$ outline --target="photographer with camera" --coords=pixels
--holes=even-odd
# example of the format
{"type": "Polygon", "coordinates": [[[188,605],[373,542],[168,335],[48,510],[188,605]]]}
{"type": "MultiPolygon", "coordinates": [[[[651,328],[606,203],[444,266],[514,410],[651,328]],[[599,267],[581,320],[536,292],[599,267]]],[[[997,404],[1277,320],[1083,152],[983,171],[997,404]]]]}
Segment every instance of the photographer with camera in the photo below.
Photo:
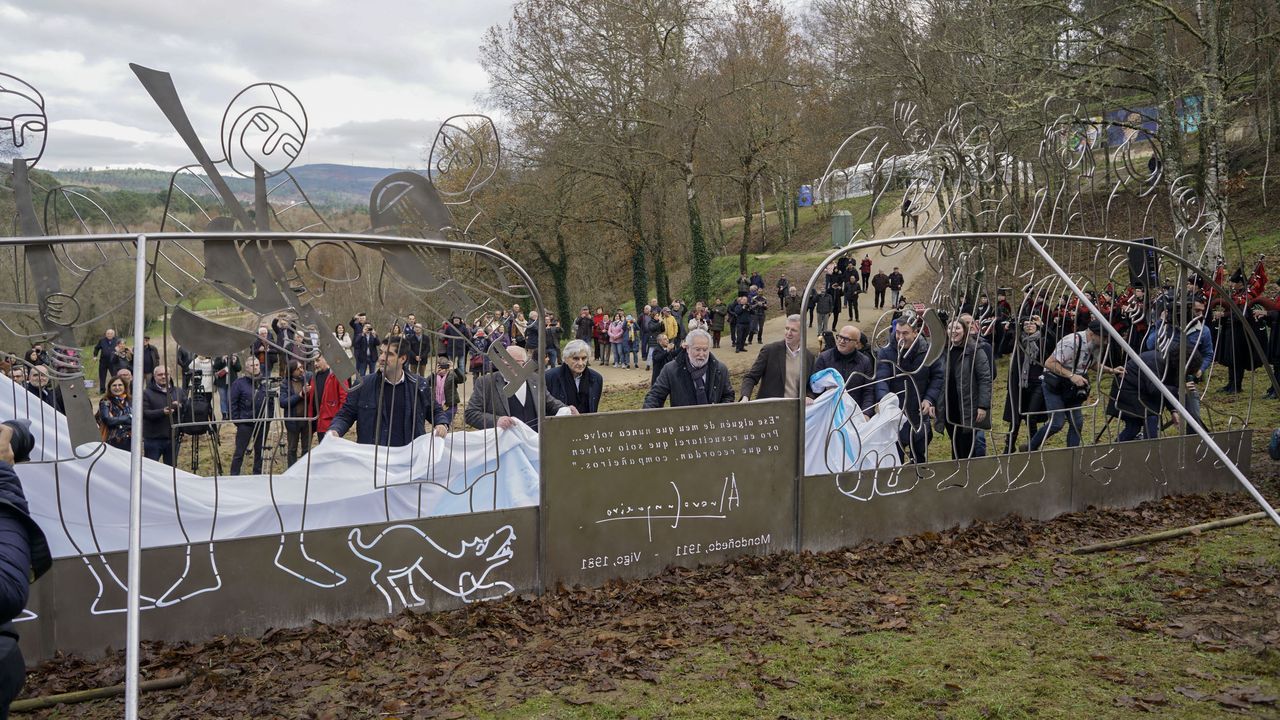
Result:
{"type": "Polygon", "coordinates": [[[1067,447],[1080,446],[1083,415],[1080,409],[1090,394],[1088,375],[1091,368],[1098,364],[1106,372],[1121,378],[1125,372],[1123,366],[1110,368],[1101,364],[1103,341],[1101,323],[1097,318],[1091,320],[1085,330],[1068,334],[1057,343],[1053,352],[1045,361],[1042,388],[1046,410],[1051,412],[1049,422],[1038,429],[1029,445],[1029,450],[1036,451],[1051,436],[1060,430],[1069,417],[1067,447]]]}
{"type": "Polygon", "coordinates": [[[300,455],[309,452],[312,442],[314,409],[310,374],[306,373],[301,363],[296,360],[288,360],[288,376],[281,385],[279,403],[284,412],[287,441],[287,465],[292,466],[300,455]]]}
{"type": "Polygon", "coordinates": [[[245,453],[252,439],[254,453],[253,474],[261,474],[264,448],[269,419],[273,416],[272,399],[278,393],[268,378],[261,377],[261,364],[258,357],[252,355],[244,362],[244,374],[233,383],[230,390],[230,406],[231,418],[236,424],[235,442],[230,471],[232,475],[240,475],[245,453]]]}
{"type": "Polygon", "coordinates": [[[0,720],[8,717],[9,706],[23,686],[25,675],[25,662],[18,644],[18,635],[12,620],[22,612],[28,600],[30,583],[41,576],[52,564],[51,554],[43,532],[31,517],[21,483],[14,469],[14,464],[27,461],[34,446],[34,439],[25,421],[7,421],[0,425],[0,720]]]}
{"type": "Polygon", "coordinates": [[[153,370],[151,380],[144,389],[142,401],[143,411],[143,433],[144,457],[160,461],[174,467],[182,436],[173,433],[173,424],[180,421],[180,413],[186,402],[185,392],[172,383],[167,366],[157,365],[153,370]]]}

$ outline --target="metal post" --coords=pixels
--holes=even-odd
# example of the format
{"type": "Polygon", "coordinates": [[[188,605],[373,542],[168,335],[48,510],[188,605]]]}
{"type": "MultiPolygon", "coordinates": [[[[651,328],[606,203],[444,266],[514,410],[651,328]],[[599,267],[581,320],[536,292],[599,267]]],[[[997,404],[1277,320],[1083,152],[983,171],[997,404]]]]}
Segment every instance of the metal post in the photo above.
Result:
{"type": "Polygon", "coordinates": [[[139,695],[139,612],[141,533],[141,486],[143,450],[142,398],[144,390],[143,374],[145,317],[144,300],[147,265],[146,258],[146,235],[138,235],[136,241],[136,253],[134,319],[134,362],[133,366],[130,493],[128,545],[126,670],[125,674],[126,720],[137,720],[139,695]]]}
{"type": "Polygon", "coordinates": [[[1123,339],[1099,309],[1032,235],[1026,235],[1027,240],[1040,256],[1099,321],[1109,336],[1116,340],[1126,355],[1136,363],[1139,369],[1159,390],[1162,395],[1231,472],[1238,481],[1264,510],[1273,522],[1280,526],[1280,516],[1213,439],[1202,425],[1189,414],[1177,395],[1169,391],[1153,370],[1142,361],[1139,354],[1123,339]]]}

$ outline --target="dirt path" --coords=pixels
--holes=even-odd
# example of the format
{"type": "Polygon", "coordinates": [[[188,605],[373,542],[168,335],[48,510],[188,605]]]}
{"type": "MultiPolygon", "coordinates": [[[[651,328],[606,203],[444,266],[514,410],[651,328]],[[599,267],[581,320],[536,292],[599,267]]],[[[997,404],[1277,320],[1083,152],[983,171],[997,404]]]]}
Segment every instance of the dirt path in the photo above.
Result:
{"type": "MultiPolygon", "coordinates": [[[[905,277],[904,295],[910,299],[928,299],[936,282],[936,275],[929,265],[923,244],[915,243],[894,247],[882,247],[870,252],[873,263],[873,274],[879,267],[889,271],[896,265],[905,277]]],[[[640,370],[610,368],[592,364],[593,368],[602,374],[607,388],[620,388],[648,386],[650,373],[641,366],[640,370]]],[[[731,373],[738,374],[746,371],[756,359],[759,345],[751,345],[745,353],[735,353],[726,333],[720,348],[712,354],[727,365],[731,373]]],[[[875,237],[882,238],[901,233],[900,218],[896,210],[879,215],[874,225],[875,237]]],[[[766,320],[763,335],[766,343],[781,339],[785,319],[774,301],[766,320]]],[[[854,323],[868,332],[875,326],[879,316],[872,308],[873,294],[869,292],[860,299],[860,322],[854,323]]],[[[809,333],[809,346],[816,350],[821,345],[815,329],[809,333]]],[[[841,324],[846,324],[847,318],[841,313],[841,324]]],[[[766,278],[767,285],[777,278],[766,278]]],[[[806,281],[807,277],[793,280],[806,281]]]]}

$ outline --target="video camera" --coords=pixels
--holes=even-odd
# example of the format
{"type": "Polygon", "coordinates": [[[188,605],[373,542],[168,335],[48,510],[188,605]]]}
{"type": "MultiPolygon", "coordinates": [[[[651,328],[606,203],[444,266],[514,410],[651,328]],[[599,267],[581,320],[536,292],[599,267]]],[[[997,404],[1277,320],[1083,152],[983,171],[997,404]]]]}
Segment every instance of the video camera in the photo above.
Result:
{"type": "Polygon", "coordinates": [[[29,461],[35,445],[35,439],[30,429],[30,422],[26,420],[7,420],[2,423],[12,429],[10,444],[13,454],[15,464],[29,461]]]}

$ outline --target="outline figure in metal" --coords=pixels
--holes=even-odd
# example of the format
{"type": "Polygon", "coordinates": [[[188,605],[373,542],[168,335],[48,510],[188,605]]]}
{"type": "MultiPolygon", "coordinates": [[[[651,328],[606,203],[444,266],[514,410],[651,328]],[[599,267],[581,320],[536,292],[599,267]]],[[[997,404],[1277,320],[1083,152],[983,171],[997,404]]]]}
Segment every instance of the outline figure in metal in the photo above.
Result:
{"type": "Polygon", "coordinates": [[[373,586],[386,600],[388,613],[395,613],[397,598],[401,608],[419,607],[426,604],[415,588],[415,577],[420,576],[440,590],[467,603],[498,598],[514,592],[514,587],[505,581],[488,579],[491,573],[511,561],[514,555],[511,545],[516,538],[514,530],[509,524],[499,528],[486,537],[461,542],[457,553],[444,548],[419,528],[410,524],[397,524],[383,530],[365,543],[360,527],[353,528],[348,535],[348,545],[353,555],[375,566],[369,577],[373,586]],[[378,549],[382,542],[396,543],[390,538],[400,538],[417,546],[422,551],[404,556],[391,557],[379,556],[378,549]],[[403,589],[396,582],[402,580],[407,587],[403,589]],[[439,570],[436,563],[444,565],[447,569],[439,570]],[[490,552],[490,548],[495,542],[498,546],[490,552]]]}

